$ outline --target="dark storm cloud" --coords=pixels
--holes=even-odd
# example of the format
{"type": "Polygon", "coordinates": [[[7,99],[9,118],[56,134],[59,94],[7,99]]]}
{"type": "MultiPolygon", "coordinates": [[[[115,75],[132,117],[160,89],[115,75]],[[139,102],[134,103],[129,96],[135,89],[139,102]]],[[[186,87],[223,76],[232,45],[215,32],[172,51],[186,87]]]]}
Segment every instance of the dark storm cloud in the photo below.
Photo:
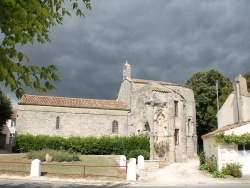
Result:
{"type": "MultiPolygon", "coordinates": [[[[138,78],[167,81],[177,83],[185,83],[188,78],[196,72],[217,69],[232,80],[238,74],[243,74],[249,70],[250,54],[250,20],[250,1],[246,0],[219,0],[215,1],[197,0],[182,1],[174,0],[159,0],[155,1],[143,0],[110,0],[104,1],[92,0],[92,11],[85,11],[85,18],[78,18],[74,16],[64,19],[64,25],[52,29],[50,34],[51,42],[45,45],[26,46],[21,49],[31,58],[31,63],[46,66],[52,64],[57,66],[61,82],[56,84],[57,90],[51,91],[48,95],[89,98],[112,99],[117,95],[122,78],[122,69],[126,59],[132,68],[132,77],[138,78]]],[[[29,90],[29,94],[37,92],[29,90]]]]}

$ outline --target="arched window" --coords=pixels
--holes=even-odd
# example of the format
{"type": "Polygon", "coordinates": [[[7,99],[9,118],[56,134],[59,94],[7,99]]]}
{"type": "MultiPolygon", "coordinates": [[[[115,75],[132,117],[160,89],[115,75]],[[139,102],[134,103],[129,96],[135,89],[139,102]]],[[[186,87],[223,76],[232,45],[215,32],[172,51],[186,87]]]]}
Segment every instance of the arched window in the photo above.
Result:
{"type": "Polygon", "coordinates": [[[112,123],[112,133],[118,133],[118,121],[114,120],[112,123]]]}
{"type": "Polygon", "coordinates": [[[192,134],[191,129],[191,118],[188,118],[187,127],[188,131],[187,132],[188,135],[191,135],[192,134]]]}
{"type": "Polygon", "coordinates": [[[60,126],[60,118],[61,117],[57,116],[56,121],[56,130],[59,130],[60,126]]]}

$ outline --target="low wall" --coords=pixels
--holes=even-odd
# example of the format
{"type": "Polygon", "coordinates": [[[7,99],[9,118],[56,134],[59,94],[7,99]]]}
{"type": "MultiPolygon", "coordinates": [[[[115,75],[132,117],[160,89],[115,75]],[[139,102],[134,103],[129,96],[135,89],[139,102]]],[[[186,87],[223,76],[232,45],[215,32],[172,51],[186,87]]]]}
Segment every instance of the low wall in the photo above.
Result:
{"type": "Polygon", "coordinates": [[[160,161],[158,160],[144,160],[144,169],[147,170],[153,171],[154,170],[158,170],[160,167],[160,161]]]}

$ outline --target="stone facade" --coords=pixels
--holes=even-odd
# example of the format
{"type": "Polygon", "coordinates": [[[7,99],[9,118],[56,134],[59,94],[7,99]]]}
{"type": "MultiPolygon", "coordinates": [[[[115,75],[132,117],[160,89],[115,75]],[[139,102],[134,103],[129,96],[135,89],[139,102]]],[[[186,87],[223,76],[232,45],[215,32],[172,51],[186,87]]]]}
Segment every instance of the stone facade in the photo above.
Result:
{"type": "Polygon", "coordinates": [[[189,158],[196,156],[197,147],[195,102],[193,91],[184,85],[156,81],[136,79],[131,78],[131,66],[126,62],[123,69],[123,78],[117,98],[113,101],[91,100],[87,102],[83,99],[74,99],[79,101],[73,105],[68,98],[33,96],[25,95],[19,103],[18,133],[22,134],[29,133],[37,135],[42,134],[57,135],[65,137],[76,136],[87,136],[92,135],[96,136],[107,135],[118,135],[122,136],[139,135],[148,135],[150,138],[150,145],[151,149],[150,158],[165,160],[169,162],[180,162],[185,161],[189,158]],[[115,121],[118,125],[118,131],[114,134],[112,130],[115,121]],[[58,117],[60,117],[60,123],[59,130],[56,126],[58,117]],[[109,103],[112,103],[111,107],[109,103]]]}

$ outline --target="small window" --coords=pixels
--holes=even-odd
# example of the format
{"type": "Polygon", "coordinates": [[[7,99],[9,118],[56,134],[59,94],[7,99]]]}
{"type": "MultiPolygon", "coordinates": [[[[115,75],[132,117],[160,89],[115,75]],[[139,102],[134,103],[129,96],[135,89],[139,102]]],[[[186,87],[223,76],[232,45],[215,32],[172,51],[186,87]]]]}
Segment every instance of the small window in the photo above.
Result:
{"type": "Polygon", "coordinates": [[[245,145],[245,150],[250,150],[250,145],[248,144],[249,145],[245,145]]]}
{"type": "Polygon", "coordinates": [[[188,132],[188,136],[190,134],[191,130],[189,129],[191,129],[190,125],[191,127],[191,120],[192,119],[188,118],[187,128],[188,132]]]}
{"type": "Polygon", "coordinates": [[[179,129],[175,129],[174,137],[175,141],[175,145],[179,145],[179,129]]]}
{"type": "Polygon", "coordinates": [[[238,151],[250,150],[250,145],[249,144],[245,145],[246,144],[242,144],[238,145],[238,151]]]}
{"type": "Polygon", "coordinates": [[[59,130],[60,126],[60,118],[61,117],[57,116],[56,121],[56,130],[59,130]]]}
{"type": "Polygon", "coordinates": [[[174,116],[177,117],[178,115],[178,101],[174,101],[174,116]]]}
{"type": "Polygon", "coordinates": [[[116,133],[117,135],[118,131],[118,121],[114,120],[112,123],[112,133],[116,133]]]}
{"type": "Polygon", "coordinates": [[[241,144],[239,145],[238,146],[238,151],[243,151],[244,150],[244,146],[241,144]]]}

